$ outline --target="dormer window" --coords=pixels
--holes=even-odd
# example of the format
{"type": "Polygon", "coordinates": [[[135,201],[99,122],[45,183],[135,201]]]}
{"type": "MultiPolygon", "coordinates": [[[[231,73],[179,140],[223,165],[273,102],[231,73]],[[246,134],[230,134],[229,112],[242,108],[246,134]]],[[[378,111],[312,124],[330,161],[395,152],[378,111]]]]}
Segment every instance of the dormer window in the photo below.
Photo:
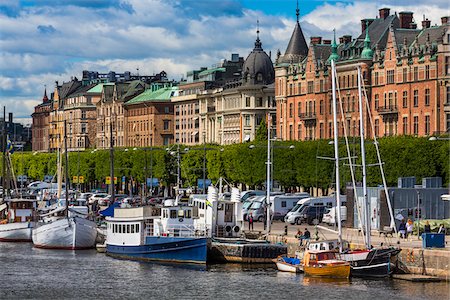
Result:
{"type": "Polygon", "coordinates": [[[261,73],[258,73],[257,76],[257,82],[262,82],[263,81],[263,77],[261,73]]]}

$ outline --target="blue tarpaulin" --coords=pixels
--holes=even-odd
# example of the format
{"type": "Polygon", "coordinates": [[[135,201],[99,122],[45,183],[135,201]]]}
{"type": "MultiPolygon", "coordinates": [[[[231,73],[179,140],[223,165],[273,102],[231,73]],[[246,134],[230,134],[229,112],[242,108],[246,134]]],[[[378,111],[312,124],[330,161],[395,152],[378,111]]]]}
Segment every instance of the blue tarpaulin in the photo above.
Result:
{"type": "Polygon", "coordinates": [[[120,206],[120,203],[116,202],[114,204],[99,212],[102,216],[107,217],[114,217],[114,208],[116,208],[120,206]]]}

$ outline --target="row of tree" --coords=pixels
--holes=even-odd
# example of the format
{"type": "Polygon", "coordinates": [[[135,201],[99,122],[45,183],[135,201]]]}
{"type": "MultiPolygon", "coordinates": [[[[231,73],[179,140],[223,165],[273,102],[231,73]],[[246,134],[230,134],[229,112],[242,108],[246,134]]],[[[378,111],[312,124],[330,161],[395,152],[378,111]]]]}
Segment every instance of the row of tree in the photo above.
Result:
{"type": "MultiPolygon", "coordinates": [[[[234,184],[243,184],[252,187],[265,185],[266,176],[267,141],[261,141],[252,144],[248,143],[223,146],[212,145],[200,146],[189,149],[179,146],[181,178],[184,186],[195,186],[198,179],[203,179],[204,165],[206,177],[215,182],[221,177],[234,184]]],[[[327,140],[315,140],[317,141],[273,142],[273,179],[285,188],[298,187],[315,187],[325,189],[332,187],[334,182],[334,160],[318,157],[334,157],[334,146],[327,140]]],[[[448,141],[430,141],[426,138],[404,137],[387,137],[378,140],[388,185],[395,186],[399,177],[414,176],[419,180],[424,177],[441,176],[445,183],[449,183],[450,165],[450,145],[448,141]]],[[[168,151],[164,148],[115,149],[115,176],[132,178],[138,182],[144,182],[144,178],[158,178],[162,185],[168,186],[177,182],[178,156],[178,147],[172,147],[172,151],[168,151]]],[[[81,152],[70,152],[69,157],[69,176],[84,176],[85,182],[103,183],[110,173],[109,150],[90,150],[81,152]]],[[[57,160],[56,153],[16,153],[11,155],[13,168],[16,175],[24,174],[33,179],[42,180],[45,175],[55,175],[57,160]]],[[[350,154],[355,165],[361,165],[359,139],[352,139],[349,144],[350,154]]],[[[378,162],[374,141],[366,140],[366,163],[371,164],[378,162]]],[[[379,167],[368,167],[368,184],[374,186],[382,183],[379,167]]],[[[345,183],[351,181],[349,163],[348,159],[341,159],[341,182],[345,183]]],[[[341,141],[339,148],[341,158],[349,157],[346,145],[341,141]]],[[[361,167],[355,166],[357,180],[361,180],[361,167]]]]}

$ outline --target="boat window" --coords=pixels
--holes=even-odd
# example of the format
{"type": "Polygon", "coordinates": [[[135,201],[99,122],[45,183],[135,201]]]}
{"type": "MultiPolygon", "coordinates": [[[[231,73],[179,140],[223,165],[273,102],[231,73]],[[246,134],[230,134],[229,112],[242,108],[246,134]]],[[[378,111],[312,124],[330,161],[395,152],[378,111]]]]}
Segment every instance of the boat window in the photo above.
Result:
{"type": "Polygon", "coordinates": [[[327,203],[326,207],[331,208],[333,206],[332,202],[327,202],[327,203]]]}
{"type": "Polygon", "coordinates": [[[177,214],[179,218],[183,218],[184,216],[184,210],[180,209],[180,211],[179,209],[177,214]]]}
{"type": "Polygon", "coordinates": [[[185,214],[185,218],[191,218],[192,212],[191,210],[186,210],[185,214]]]}
{"type": "Polygon", "coordinates": [[[135,225],[133,224],[131,224],[131,233],[135,233],[135,225]]]}
{"type": "Polygon", "coordinates": [[[140,227],[139,224],[136,224],[136,233],[139,233],[140,228],[138,227],[140,227]]]}
{"type": "Polygon", "coordinates": [[[122,225],[119,224],[118,227],[119,231],[118,229],[118,233],[122,233],[122,225]]]}
{"type": "Polygon", "coordinates": [[[132,226],[128,225],[127,226],[127,233],[131,233],[131,228],[130,227],[132,226]]]}
{"type": "Polygon", "coordinates": [[[170,210],[170,218],[173,219],[177,217],[177,211],[175,210],[170,210]]]}

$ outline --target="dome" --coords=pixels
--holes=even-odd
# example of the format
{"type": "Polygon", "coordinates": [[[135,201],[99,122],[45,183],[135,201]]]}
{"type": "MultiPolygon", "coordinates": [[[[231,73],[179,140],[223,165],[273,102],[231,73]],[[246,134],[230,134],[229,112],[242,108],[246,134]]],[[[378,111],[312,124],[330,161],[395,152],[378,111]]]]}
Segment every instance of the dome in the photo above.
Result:
{"type": "Polygon", "coordinates": [[[255,43],[255,47],[246,59],[243,66],[242,71],[242,75],[243,83],[248,85],[261,84],[265,85],[270,84],[274,82],[275,74],[273,64],[270,58],[262,48],[262,45],[260,41],[258,36],[255,43]]]}

